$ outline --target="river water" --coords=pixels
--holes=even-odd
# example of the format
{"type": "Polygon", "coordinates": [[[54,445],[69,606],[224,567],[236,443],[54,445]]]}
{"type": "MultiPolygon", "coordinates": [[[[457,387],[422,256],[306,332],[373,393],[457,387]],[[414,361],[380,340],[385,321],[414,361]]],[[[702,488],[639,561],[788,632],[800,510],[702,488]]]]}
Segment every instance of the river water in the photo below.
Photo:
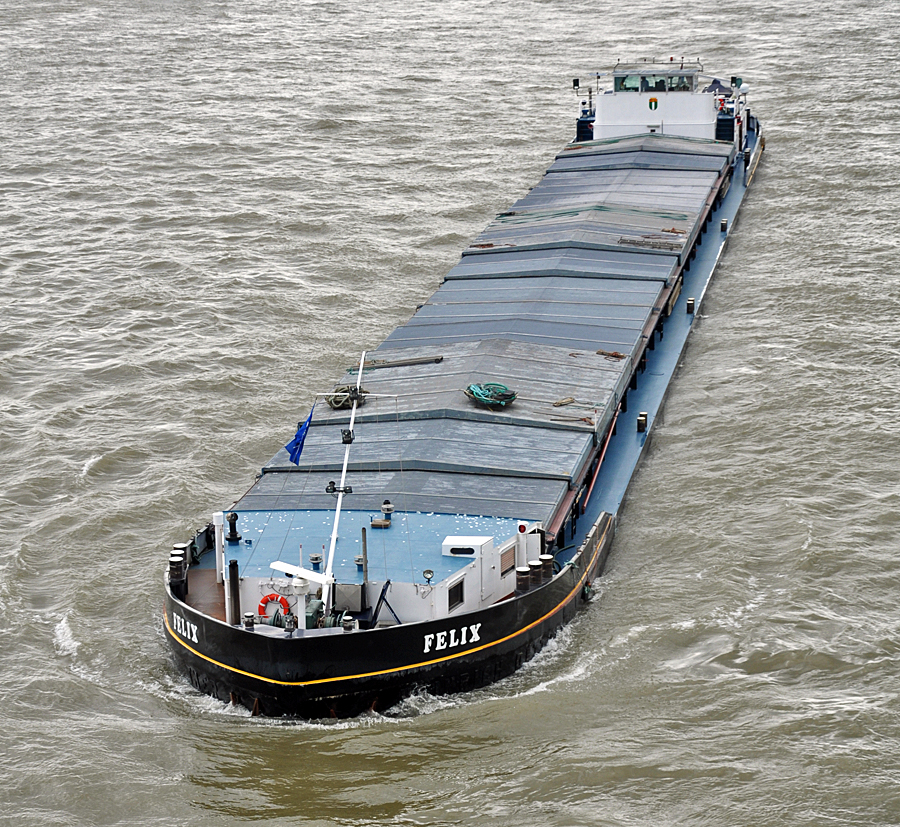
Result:
{"type": "Polygon", "coordinates": [[[900,7],[887,0],[770,0],[738,7],[700,0],[679,8],[638,0],[618,9],[576,0],[404,2],[94,0],[0,1],[0,103],[0,481],[0,615],[0,823],[14,825],[526,825],[883,825],[900,823],[900,612],[898,608],[900,476],[898,225],[900,202],[897,63],[900,7]],[[417,697],[387,715],[336,723],[268,722],[199,695],[175,673],[161,629],[162,569],[169,547],[243,492],[322,389],[399,324],[435,289],[470,238],[532,185],[575,130],[571,79],[631,57],[701,56],[708,71],[745,78],[769,145],[623,513],[608,569],[593,603],[545,652],[512,679],[460,698],[417,697]]]}

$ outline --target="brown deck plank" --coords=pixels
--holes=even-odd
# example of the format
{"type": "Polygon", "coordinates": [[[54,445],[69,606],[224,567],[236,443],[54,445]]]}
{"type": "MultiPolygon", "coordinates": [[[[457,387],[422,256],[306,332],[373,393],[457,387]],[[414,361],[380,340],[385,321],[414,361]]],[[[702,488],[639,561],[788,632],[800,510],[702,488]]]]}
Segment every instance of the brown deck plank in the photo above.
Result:
{"type": "Polygon", "coordinates": [[[224,622],[226,621],[224,584],[216,582],[216,569],[193,568],[188,571],[188,592],[185,603],[192,608],[209,616],[224,622]]]}

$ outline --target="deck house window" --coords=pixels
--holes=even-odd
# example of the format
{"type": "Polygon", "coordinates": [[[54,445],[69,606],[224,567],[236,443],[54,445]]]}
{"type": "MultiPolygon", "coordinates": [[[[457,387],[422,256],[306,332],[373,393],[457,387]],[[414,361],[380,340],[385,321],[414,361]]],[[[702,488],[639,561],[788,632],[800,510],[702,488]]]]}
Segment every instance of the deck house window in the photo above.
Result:
{"type": "Polygon", "coordinates": [[[448,588],[448,611],[452,611],[464,603],[464,579],[448,588]]]}

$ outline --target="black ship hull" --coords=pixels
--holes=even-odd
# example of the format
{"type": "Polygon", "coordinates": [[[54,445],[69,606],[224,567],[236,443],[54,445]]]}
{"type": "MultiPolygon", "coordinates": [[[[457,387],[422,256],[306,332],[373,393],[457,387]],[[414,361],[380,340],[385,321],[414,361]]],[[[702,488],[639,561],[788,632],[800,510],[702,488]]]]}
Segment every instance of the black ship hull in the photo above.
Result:
{"type": "Polygon", "coordinates": [[[590,600],[592,582],[602,573],[615,529],[610,515],[602,514],[579,553],[553,579],[529,591],[476,612],[431,621],[367,630],[329,630],[328,634],[279,633],[274,636],[217,621],[179,601],[167,586],[165,628],[177,661],[194,687],[223,701],[244,705],[255,714],[309,718],[346,717],[386,709],[420,689],[439,695],[475,690],[512,674],[543,647],[590,600]]]}

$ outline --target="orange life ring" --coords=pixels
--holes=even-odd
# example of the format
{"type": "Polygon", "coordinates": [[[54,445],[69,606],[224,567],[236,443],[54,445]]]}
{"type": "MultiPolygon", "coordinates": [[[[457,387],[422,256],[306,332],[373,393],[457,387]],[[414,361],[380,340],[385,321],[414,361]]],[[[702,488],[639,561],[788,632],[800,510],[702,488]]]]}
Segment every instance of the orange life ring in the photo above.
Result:
{"type": "Polygon", "coordinates": [[[290,613],[290,606],[287,599],[284,597],[275,593],[271,593],[262,598],[259,604],[258,613],[261,616],[266,616],[266,608],[268,603],[273,602],[279,602],[283,610],[284,615],[290,613]]]}

